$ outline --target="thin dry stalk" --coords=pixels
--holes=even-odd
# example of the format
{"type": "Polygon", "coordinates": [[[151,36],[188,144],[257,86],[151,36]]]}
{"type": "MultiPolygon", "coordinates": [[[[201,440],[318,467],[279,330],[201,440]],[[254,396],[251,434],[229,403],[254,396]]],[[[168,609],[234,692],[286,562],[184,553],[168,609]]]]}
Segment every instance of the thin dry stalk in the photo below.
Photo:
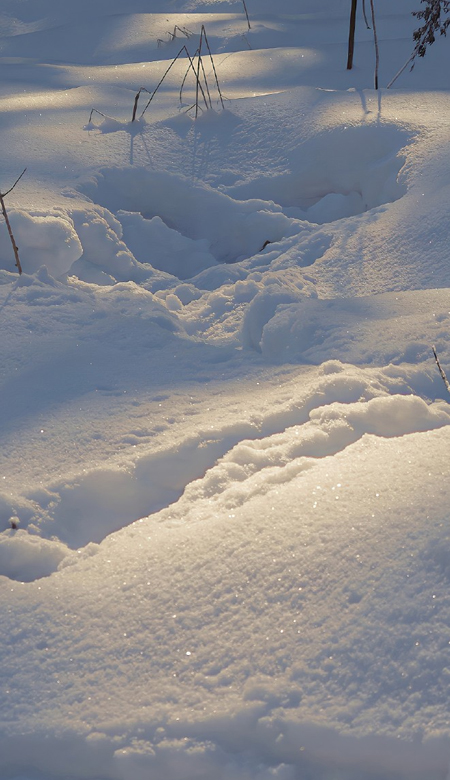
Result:
{"type": "Polygon", "coordinates": [[[134,122],[135,121],[139,98],[142,92],[146,92],[150,94],[149,90],[144,87],[141,87],[136,94],[135,97],[133,108],[132,117],[132,122],[134,122]]]}
{"type": "Polygon", "coordinates": [[[177,24],[174,29],[174,33],[177,30],[183,35],[187,38],[188,38],[192,37],[193,33],[189,29],[185,27],[181,27],[177,24]]]}
{"type": "Polygon", "coordinates": [[[205,84],[207,94],[209,103],[209,108],[212,109],[212,102],[208,83],[202,57],[200,57],[200,62],[202,70],[203,77],[205,84]]]}
{"type": "Polygon", "coordinates": [[[368,21],[367,17],[366,8],[366,0],[362,0],[362,6],[364,21],[368,30],[372,29],[371,28],[368,21]]]}
{"type": "Polygon", "coordinates": [[[218,93],[220,98],[221,104],[223,109],[225,108],[223,98],[218,79],[217,73],[214,62],[211,50],[206,33],[206,30],[203,24],[201,29],[200,44],[200,48],[201,50],[202,40],[204,39],[209,55],[216,83],[218,93]]]}
{"type": "MultiPolygon", "coordinates": [[[[190,64],[187,69],[184,76],[180,86],[179,97],[180,104],[182,104],[182,94],[187,77],[192,67],[194,71],[194,76],[195,74],[195,69],[193,65],[192,60],[190,60],[190,64]]],[[[195,58],[196,54],[194,54],[195,58]]]]}
{"type": "Polygon", "coordinates": [[[144,108],[140,116],[141,119],[148,108],[154,97],[156,93],[168,74],[171,69],[180,56],[184,51],[189,56],[186,46],[183,46],[175,57],[172,61],[152,93],[145,89],[146,88],[141,88],[135,97],[135,101],[134,105],[132,118],[132,122],[134,122],[136,118],[137,107],[140,95],[142,91],[146,91],[150,94],[150,98],[144,108]]]}
{"type": "Polygon", "coordinates": [[[246,17],[248,26],[248,30],[251,30],[251,26],[249,18],[249,16],[245,0],[242,0],[246,17]]]}
{"type": "MultiPolygon", "coordinates": [[[[185,45],[183,46],[171,62],[152,93],[144,87],[139,89],[135,96],[132,114],[132,123],[136,120],[139,99],[143,91],[148,93],[150,97],[141,113],[139,118],[143,117],[153,99],[172,67],[182,54],[185,53],[189,61],[189,65],[182,81],[179,94],[180,104],[182,101],[182,94],[185,83],[190,70],[194,73],[196,84],[195,116],[197,117],[200,107],[200,94],[203,99],[207,110],[212,108],[212,100],[205,70],[202,54],[202,46],[204,41],[208,51],[222,108],[224,109],[224,102],[218,79],[214,62],[204,26],[202,25],[200,36],[199,48],[192,59],[185,45]],[[197,55],[198,60],[194,66],[194,60],[197,55]],[[204,82],[204,88],[202,84],[202,79],[204,82]]],[[[184,29],[186,35],[189,31],[184,28],[179,28],[175,27],[174,32],[178,29],[184,29]]]]}
{"type": "MultiPolygon", "coordinates": [[[[186,48],[186,52],[189,60],[189,65],[187,69],[184,77],[181,84],[179,95],[180,104],[182,104],[182,94],[185,83],[191,69],[193,73],[197,83],[197,72],[193,61],[199,52],[198,48],[195,53],[193,58],[191,58],[189,53],[186,48]]],[[[205,93],[201,83],[199,83],[198,87],[202,95],[203,99],[205,103],[206,109],[208,109],[208,105],[205,93]]]]}
{"type": "Polygon", "coordinates": [[[375,17],[374,4],[373,0],[370,0],[371,13],[372,19],[372,24],[374,39],[375,52],[376,58],[375,64],[374,81],[374,85],[376,91],[379,87],[378,79],[379,63],[379,53],[378,38],[377,34],[375,17]]]}
{"type": "Polygon", "coordinates": [[[199,88],[200,80],[199,73],[200,75],[201,52],[201,37],[200,39],[200,44],[198,52],[197,68],[196,73],[196,97],[195,105],[196,107],[195,116],[197,119],[199,107],[199,88]]]}
{"type": "Polygon", "coordinates": [[[89,120],[88,124],[90,124],[91,123],[93,114],[96,113],[103,117],[103,118],[112,120],[113,121],[118,121],[116,120],[115,120],[111,117],[98,110],[94,108],[92,108],[89,116],[89,120]]]}
{"type": "Polygon", "coordinates": [[[450,383],[442,367],[438,358],[435,346],[433,344],[432,349],[434,356],[438,369],[446,387],[447,390],[450,394],[450,383]]]}
{"type": "Polygon", "coordinates": [[[404,71],[407,67],[414,59],[415,55],[414,56],[414,52],[405,63],[399,70],[390,82],[388,83],[387,88],[388,89],[393,85],[398,78],[404,71]]]}
{"type": "Polygon", "coordinates": [[[173,31],[173,32],[168,31],[167,34],[170,40],[166,41],[164,39],[158,38],[157,43],[158,48],[166,44],[171,42],[177,38],[177,31],[179,32],[187,38],[192,37],[193,33],[188,28],[184,27],[180,27],[179,25],[175,25],[173,31]]]}
{"type": "Polygon", "coordinates": [[[17,246],[14,237],[7,212],[5,204],[4,199],[15,187],[18,183],[26,171],[26,168],[23,171],[14,183],[11,188],[4,193],[0,193],[0,203],[2,212],[8,231],[14,254],[15,258],[15,264],[18,270],[19,275],[23,274],[21,265],[17,246]]]}

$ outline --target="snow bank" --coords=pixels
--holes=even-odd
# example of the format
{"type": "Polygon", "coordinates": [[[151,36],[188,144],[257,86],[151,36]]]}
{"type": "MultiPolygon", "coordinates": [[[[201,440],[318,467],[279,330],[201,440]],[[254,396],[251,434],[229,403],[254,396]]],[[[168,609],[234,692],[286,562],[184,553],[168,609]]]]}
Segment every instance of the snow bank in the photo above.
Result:
{"type": "Polygon", "coordinates": [[[264,198],[288,208],[287,212],[296,215],[295,207],[299,218],[319,223],[329,222],[361,213],[385,203],[394,201],[405,195],[406,189],[400,175],[404,160],[400,152],[409,140],[410,133],[399,124],[379,123],[355,124],[350,118],[348,123],[318,134],[290,148],[288,156],[291,172],[287,174],[253,179],[251,183],[227,188],[228,194],[241,198],[264,198]]]}
{"type": "Polygon", "coordinates": [[[28,582],[48,576],[57,569],[61,561],[68,555],[69,551],[65,545],[55,540],[50,541],[27,533],[24,529],[0,533],[0,574],[13,580],[28,582]]]}
{"type": "MultiPolygon", "coordinates": [[[[367,297],[348,298],[339,300],[315,300],[311,297],[304,297],[300,303],[281,302],[267,319],[255,344],[245,344],[260,350],[267,359],[277,362],[290,361],[309,361],[316,363],[332,359],[345,359],[352,363],[379,364],[426,361],[431,357],[431,344],[437,344],[440,352],[447,354],[448,344],[446,324],[449,317],[447,291],[443,289],[424,292],[403,292],[367,297]]],[[[251,317],[250,308],[247,316],[251,317]]]]}
{"type": "MultiPolygon", "coordinates": [[[[19,210],[12,210],[9,214],[10,221],[15,240],[19,248],[20,261],[24,272],[28,274],[32,274],[44,265],[53,276],[57,277],[67,272],[70,268],[73,262],[81,256],[82,252],[81,244],[72,222],[69,218],[60,216],[35,216],[19,210]]],[[[0,225],[0,268],[11,271],[15,270],[15,260],[6,225],[3,221],[0,225]]]]}

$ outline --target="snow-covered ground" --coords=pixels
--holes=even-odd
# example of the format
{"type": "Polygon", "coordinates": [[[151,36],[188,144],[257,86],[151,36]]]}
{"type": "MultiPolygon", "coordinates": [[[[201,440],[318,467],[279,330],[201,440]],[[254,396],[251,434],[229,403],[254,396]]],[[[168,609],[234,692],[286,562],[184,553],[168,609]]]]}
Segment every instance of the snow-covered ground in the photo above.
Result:
{"type": "Polygon", "coordinates": [[[7,780],[447,780],[450,776],[450,399],[432,356],[434,343],[444,368],[450,368],[450,43],[442,38],[388,90],[384,88],[410,55],[418,0],[376,0],[382,90],[373,91],[374,48],[359,7],[354,69],[345,70],[350,0],[247,0],[251,29],[239,0],[2,0],[0,7],[0,190],[6,192],[26,166],[27,171],[5,201],[24,272],[18,275],[5,221],[0,222],[1,415],[0,420],[0,778],[7,780]],[[196,86],[189,60],[183,51],[140,119],[150,94],[141,93],[136,122],[130,122],[137,89],[152,92],[184,44],[193,57],[204,24],[224,103],[222,107],[208,50],[202,62],[209,89],[195,117],[196,86]]]}

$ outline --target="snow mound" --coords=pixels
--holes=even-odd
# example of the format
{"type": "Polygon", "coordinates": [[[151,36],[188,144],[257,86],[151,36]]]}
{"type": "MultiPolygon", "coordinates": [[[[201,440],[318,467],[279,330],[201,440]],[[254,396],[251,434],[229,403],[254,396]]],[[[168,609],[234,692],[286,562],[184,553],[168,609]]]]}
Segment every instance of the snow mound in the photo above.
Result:
{"type": "MultiPolygon", "coordinates": [[[[12,210],[9,214],[10,221],[15,240],[19,248],[20,261],[24,272],[28,274],[33,274],[44,264],[51,275],[57,277],[67,272],[71,266],[82,254],[82,247],[72,221],[65,215],[56,215],[36,216],[20,210],[12,210]]],[[[15,260],[6,224],[1,221],[0,226],[0,269],[15,271],[15,260]]]]}
{"type": "Polygon", "coordinates": [[[70,552],[66,546],[57,540],[48,540],[19,529],[7,531],[0,534],[0,574],[14,580],[29,582],[48,576],[56,570],[61,562],[70,552]]]}
{"type": "Polygon", "coordinates": [[[345,125],[327,130],[297,146],[289,155],[290,172],[282,175],[256,179],[244,185],[226,188],[228,194],[238,198],[263,198],[281,205],[285,213],[290,216],[320,224],[359,214],[386,203],[394,202],[405,194],[406,190],[400,174],[404,161],[401,151],[409,139],[408,133],[401,127],[394,124],[370,123],[358,125],[345,125]]]}
{"type": "MultiPolygon", "coordinates": [[[[335,300],[320,300],[304,297],[296,302],[280,299],[270,318],[266,317],[265,321],[252,342],[244,339],[245,346],[252,347],[262,353],[267,359],[277,363],[285,361],[296,362],[306,361],[316,363],[336,358],[354,363],[377,364],[424,361],[431,357],[431,343],[437,344],[441,354],[447,351],[448,336],[446,326],[449,317],[448,308],[448,294],[446,288],[422,292],[414,291],[335,300]]],[[[250,320],[256,299],[250,306],[246,316],[250,320]]]]}

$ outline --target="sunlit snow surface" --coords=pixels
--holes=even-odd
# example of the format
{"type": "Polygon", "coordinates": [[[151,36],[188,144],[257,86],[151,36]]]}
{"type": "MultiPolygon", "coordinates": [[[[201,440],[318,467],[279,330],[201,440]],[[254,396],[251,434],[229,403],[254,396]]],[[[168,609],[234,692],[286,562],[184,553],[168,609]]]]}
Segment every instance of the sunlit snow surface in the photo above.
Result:
{"type": "MultiPolygon", "coordinates": [[[[432,344],[450,372],[449,47],[443,38],[389,90],[373,91],[374,42],[359,10],[354,70],[345,70],[349,3],[344,0],[247,0],[251,29],[238,0],[2,0],[0,11],[0,189],[5,193],[26,166],[27,172],[5,200],[24,271],[19,278],[6,225],[0,221],[1,420],[0,479],[0,777],[4,780],[350,780],[447,780],[450,775],[450,399],[433,358],[432,344]],[[224,101],[221,106],[209,54],[203,59],[213,108],[195,115],[195,84],[187,69],[185,53],[174,64],[144,116],[131,123],[134,96],[141,86],[152,92],[183,45],[194,55],[204,23],[224,101]]],[[[415,1],[376,0],[382,86],[386,85],[411,54],[415,1]]]]}

